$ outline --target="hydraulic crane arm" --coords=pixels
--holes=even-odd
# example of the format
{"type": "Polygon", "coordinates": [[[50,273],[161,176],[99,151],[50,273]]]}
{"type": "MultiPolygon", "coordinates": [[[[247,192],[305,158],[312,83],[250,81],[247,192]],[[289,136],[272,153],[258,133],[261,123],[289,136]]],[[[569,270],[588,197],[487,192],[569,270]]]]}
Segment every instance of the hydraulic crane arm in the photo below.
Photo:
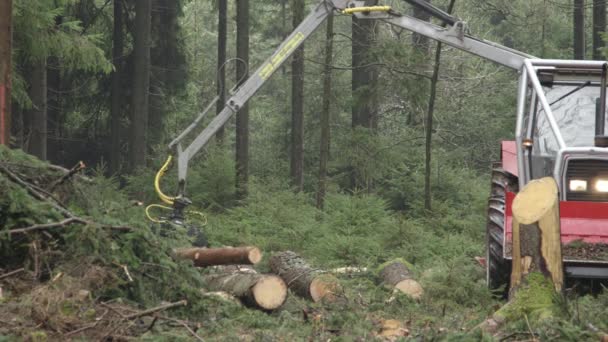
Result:
{"type": "Polygon", "coordinates": [[[513,69],[520,70],[526,59],[534,57],[492,42],[475,38],[466,34],[466,24],[425,2],[418,0],[404,0],[414,5],[420,7],[432,15],[442,20],[450,26],[446,28],[413,18],[409,16],[395,13],[385,6],[375,6],[378,0],[322,0],[293,32],[288,36],[271,57],[266,60],[234,93],[227,102],[225,107],[195,139],[184,149],[182,145],[184,138],[195,129],[205,115],[213,106],[217,98],[206,109],[186,130],[170,143],[169,148],[177,157],[179,187],[177,199],[183,197],[189,161],[205,146],[216,133],[261,87],[269,78],[317,28],[321,26],[328,16],[338,13],[354,14],[361,19],[371,19],[380,20],[390,24],[428,37],[513,69]]]}
{"type": "MultiPolygon", "coordinates": [[[[381,20],[395,26],[408,30],[454,47],[494,62],[503,66],[517,70],[521,70],[526,59],[531,59],[535,57],[490,41],[476,38],[471,36],[466,33],[466,23],[461,21],[455,21],[453,25],[446,28],[405,15],[398,16],[381,13],[369,13],[368,15],[358,14],[358,17],[381,20]]],[[[446,18],[448,24],[453,21],[446,18]]],[[[408,0],[409,3],[415,0],[408,0]]],[[[425,2],[423,2],[429,6],[431,5],[425,2]]]]}
{"type": "Polygon", "coordinates": [[[322,0],[303,21],[283,42],[271,57],[266,60],[236,91],[228,100],[225,107],[193,141],[183,150],[181,144],[184,138],[194,129],[208,111],[213,107],[213,102],[181,135],[169,144],[169,149],[177,154],[178,174],[179,185],[178,196],[183,196],[189,162],[209,141],[216,133],[260,88],[268,79],[294,52],[326,19],[334,11],[346,8],[349,0],[334,0],[328,1],[322,0]]]}

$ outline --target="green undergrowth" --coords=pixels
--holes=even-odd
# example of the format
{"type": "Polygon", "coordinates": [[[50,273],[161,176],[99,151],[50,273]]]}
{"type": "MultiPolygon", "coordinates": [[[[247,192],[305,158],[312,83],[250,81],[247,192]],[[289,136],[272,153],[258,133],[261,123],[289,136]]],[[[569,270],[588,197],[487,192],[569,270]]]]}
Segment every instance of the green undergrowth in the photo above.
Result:
{"type": "MultiPolygon", "coordinates": [[[[203,168],[194,172],[191,193],[208,207],[203,210],[207,217],[204,229],[212,246],[256,245],[264,251],[264,259],[257,267],[260,272],[268,271],[267,260],[275,251],[294,250],[316,267],[325,270],[348,266],[368,269],[364,272],[338,275],[344,290],[336,303],[313,303],[290,295],[286,304],[274,313],[266,313],[202,294],[201,270],[171,259],[169,249],[191,244],[184,231],[178,230],[162,235],[158,227],[147,220],[142,207],[134,204],[133,199],[156,203],[151,185],[154,170],[140,172],[139,177],[129,178],[127,188],[119,191],[117,179],[102,177],[100,172],[89,171],[90,182],[76,177],[55,190],[52,194],[75,214],[96,223],[86,225],[76,224],[25,235],[7,235],[7,230],[62,220],[62,215],[46,201],[36,200],[22,187],[0,172],[0,266],[4,271],[25,267],[26,273],[3,284],[4,295],[0,309],[0,321],[18,316],[23,323],[17,331],[0,325],[0,341],[3,334],[21,339],[48,335],[48,340],[56,339],[59,332],[90,324],[104,309],[98,303],[108,301],[138,309],[149,308],[162,303],[188,299],[188,306],[171,310],[170,315],[201,323],[196,332],[207,340],[373,340],[385,319],[402,321],[414,340],[476,341],[493,339],[473,328],[504,305],[486,289],[484,269],[475,261],[475,257],[484,255],[484,194],[477,193],[478,187],[465,182],[458,197],[467,204],[457,203],[444,194],[439,194],[431,214],[419,208],[396,212],[390,199],[371,193],[344,194],[334,190],[327,194],[324,210],[316,209],[312,193],[293,193],[283,182],[252,178],[248,198],[237,205],[212,189],[200,190],[202,175],[212,172],[203,168]],[[379,266],[394,259],[406,260],[424,289],[425,295],[417,301],[391,291],[380,285],[374,272],[379,266]],[[34,241],[40,250],[41,265],[37,281],[32,278],[35,266],[31,251],[34,241]],[[76,296],[83,288],[91,292],[83,302],[77,302],[76,296]],[[133,228],[128,232],[109,229],[105,225],[129,226],[133,228]],[[53,323],[53,327],[39,328],[40,320],[53,323]]],[[[589,328],[589,324],[599,331],[607,331],[608,297],[604,294],[597,297],[572,297],[563,303],[565,316],[550,318],[539,323],[517,318],[507,324],[502,337],[523,332],[555,340],[593,340],[598,334],[589,328]]],[[[28,182],[43,188],[63,174],[18,151],[8,151],[0,146],[0,165],[8,168],[28,182]]],[[[132,333],[146,341],[188,341],[193,337],[182,328],[150,323],[153,318],[145,317],[138,324],[145,327],[132,333]]],[[[456,192],[456,181],[444,180],[456,192]]],[[[99,338],[94,329],[89,329],[91,339],[99,338]]],[[[222,170],[221,164],[211,169],[222,170]]]]}

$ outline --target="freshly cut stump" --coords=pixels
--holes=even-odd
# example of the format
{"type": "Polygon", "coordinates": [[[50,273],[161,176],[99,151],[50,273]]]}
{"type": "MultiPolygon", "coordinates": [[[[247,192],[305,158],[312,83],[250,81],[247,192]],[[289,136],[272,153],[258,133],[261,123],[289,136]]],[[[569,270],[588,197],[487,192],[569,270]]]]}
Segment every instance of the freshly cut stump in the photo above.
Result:
{"type": "Polygon", "coordinates": [[[279,308],[285,301],[287,297],[287,287],[284,281],[279,277],[274,275],[270,275],[247,273],[233,273],[229,274],[217,274],[209,275],[204,277],[207,287],[211,291],[224,291],[240,299],[246,305],[266,310],[273,310],[279,308]]]}
{"type": "Polygon", "coordinates": [[[379,269],[378,275],[384,285],[389,288],[392,288],[401,292],[414,299],[420,299],[424,292],[420,284],[414,279],[410,270],[404,261],[400,260],[393,260],[382,265],[379,269]]]}
{"type": "Polygon", "coordinates": [[[290,251],[285,251],[273,255],[269,260],[269,264],[272,272],[280,276],[286,282],[289,287],[296,295],[318,302],[322,300],[331,302],[336,300],[336,295],[340,289],[338,280],[333,276],[313,268],[301,257],[294,252],[290,251]]]}
{"type": "Polygon", "coordinates": [[[500,309],[489,319],[479,326],[483,330],[490,332],[496,331],[506,322],[524,318],[528,321],[533,323],[550,318],[563,309],[556,299],[561,295],[564,280],[561,245],[558,188],[555,181],[551,176],[531,181],[518,193],[513,202],[513,252],[511,280],[511,287],[509,291],[509,302],[500,309]]]}
{"type": "Polygon", "coordinates": [[[175,249],[174,252],[175,257],[179,259],[188,259],[193,261],[194,266],[199,267],[203,267],[219,265],[223,265],[256,264],[260,262],[262,258],[262,252],[256,247],[226,247],[222,248],[191,248],[175,249]]]}
{"type": "Polygon", "coordinates": [[[552,282],[556,291],[561,292],[563,287],[564,277],[563,269],[559,207],[558,188],[552,176],[530,181],[518,194],[513,201],[513,263],[511,278],[511,292],[517,291],[517,289],[529,274],[536,272],[540,273],[552,282]]]}

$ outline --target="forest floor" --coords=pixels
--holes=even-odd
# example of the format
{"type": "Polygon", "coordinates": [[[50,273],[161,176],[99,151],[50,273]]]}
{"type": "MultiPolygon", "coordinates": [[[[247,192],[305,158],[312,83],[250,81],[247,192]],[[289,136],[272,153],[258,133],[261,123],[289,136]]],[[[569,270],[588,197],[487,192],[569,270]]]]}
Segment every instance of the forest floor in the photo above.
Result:
{"type": "MultiPolygon", "coordinates": [[[[608,294],[580,295],[568,290],[560,316],[531,324],[526,317],[509,323],[492,335],[475,328],[503,305],[485,286],[485,270],[474,258],[483,255],[483,195],[468,213],[452,212],[448,206],[437,205],[437,214],[428,216],[399,214],[391,211],[379,196],[364,194],[356,195],[328,194],[325,210],[317,210],[310,195],[294,193],[271,184],[252,183],[248,200],[240,206],[191,218],[191,223],[203,226],[212,246],[256,245],[264,252],[264,260],[255,267],[260,272],[269,272],[268,257],[277,251],[294,250],[319,269],[329,270],[340,267],[356,267],[365,271],[337,274],[343,290],[334,303],[313,303],[290,293],[284,306],[274,312],[264,312],[208,294],[202,276],[210,270],[193,268],[190,262],[172,260],[171,248],[191,246],[186,232],[179,229],[162,233],[157,225],[147,220],[139,200],[129,189],[118,190],[117,181],[93,174],[88,178],[77,174],[58,184],[66,172],[21,153],[0,148],[0,341],[127,340],[171,341],[214,340],[274,341],[301,340],[337,341],[396,340],[502,341],[545,340],[599,341],[608,328],[608,294]],[[381,286],[376,277],[377,266],[395,258],[402,258],[412,264],[414,276],[425,290],[422,298],[415,300],[381,286]]],[[[130,189],[141,189],[136,181],[130,189]]]]}

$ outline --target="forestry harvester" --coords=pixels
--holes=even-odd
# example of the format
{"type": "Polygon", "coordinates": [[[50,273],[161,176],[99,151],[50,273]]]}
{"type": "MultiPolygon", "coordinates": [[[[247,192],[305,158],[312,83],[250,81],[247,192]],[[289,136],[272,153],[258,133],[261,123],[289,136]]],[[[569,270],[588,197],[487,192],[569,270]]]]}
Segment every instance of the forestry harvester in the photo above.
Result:
{"type": "Polygon", "coordinates": [[[359,19],[375,20],[428,37],[517,71],[519,78],[515,141],[503,141],[501,147],[501,162],[496,164],[492,174],[492,186],[488,210],[486,266],[488,286],[496,288],[509,284],[512,232],[512,203],[516,193],[531,180],[551,175],[557,183],[560,191],[561,229],[566,275],[575,278],[608,279],[608,170],[608,138],[605,134],[607,77],[608,63],[603,61],[556,60],[540,59],[493,42],[472,37],[469,33],[465,22],[435,7],[423,0],[404,0],[443,22],[441,26],[398,13],[387,6],[379,6],[376,0],[322,0],[266,61],[244,82],[231,92],[231,96],[220,113],[186,145],[184,143],[218,101],[217,96],[208,106],[169,146],[170,153],[177,158],[178,188],[176,197],[166,196],[160,189],[160,179],[171,163],[171,156],[158,173],[155,184],[158,193],[163,201],[173,206],[172,214],[168,219],[177,224],[183,224],[184,209],[190,202],[184,194],[189,161],[205,146],[222,126],[243,106],[310,35],[331,15],[354,15],[359,19]]]}

